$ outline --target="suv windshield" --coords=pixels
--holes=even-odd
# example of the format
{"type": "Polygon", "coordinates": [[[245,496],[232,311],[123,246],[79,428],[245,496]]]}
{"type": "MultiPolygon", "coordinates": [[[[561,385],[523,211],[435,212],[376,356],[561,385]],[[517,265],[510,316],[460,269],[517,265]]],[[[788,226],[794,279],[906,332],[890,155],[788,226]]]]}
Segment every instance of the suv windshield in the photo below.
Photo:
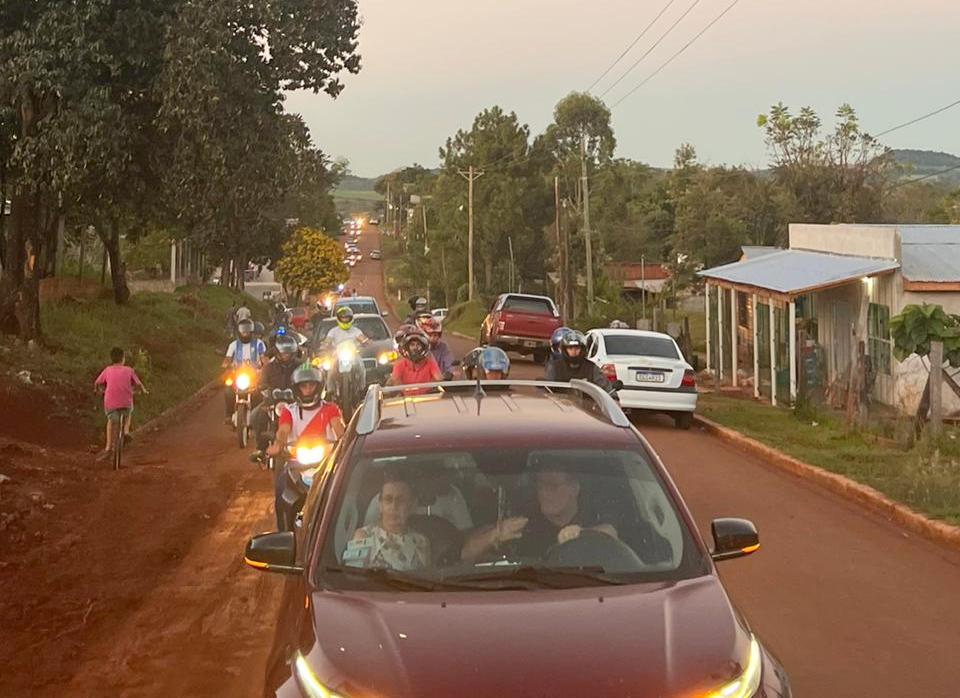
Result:
{"type": "MultiPolygon", "coordinates": [[[[378,316],[371,317],[355,317],[354,321],[354,325],[360,329],[367,338],[376,341],[387,339],[390,335],[387,327],[382,319],[378,316]]],[[[314,338],[315,343],[321,343],[330,331],[336,324],[336,318],[325,318],[318,323],[314,338]]]]}
{"type": "Polygon", "coordinates": [[[350,308],[356,314],[374,314],[379,315],[379,311],[376,305],[373,301],[363,301],[352,300],[348,301],[340,301],[336,303],[334,311],[338,308],[346,306],[350,308]]]}
{"type": "Polygon", "coordinates": [[[336,588],[450,589],[489,590],[525,588],[559,588],[676,580],[705,574],[705,560],[642,451],[607,450],[491,449],[419,453],[381,457],[361,457],[354,461],[338,502],[335,523],[324,541],[317,572],[327,585],[336,588]]]}
{"type": "Polygon", "coordinates": [[[554,314],[553,308],[548,300],[542,299],[510,296],[505,300],[502,309],[504,311],[518,312],[531,314],[550,315],[554,314]]]}
{"type": "Polygon", "coordinates": [[[603,336],[607,355],[648,356],[673,359],[681,358],[673,341],[663,337],[659,337],[636,335],[625,335],[607,334],[603,336]]]}

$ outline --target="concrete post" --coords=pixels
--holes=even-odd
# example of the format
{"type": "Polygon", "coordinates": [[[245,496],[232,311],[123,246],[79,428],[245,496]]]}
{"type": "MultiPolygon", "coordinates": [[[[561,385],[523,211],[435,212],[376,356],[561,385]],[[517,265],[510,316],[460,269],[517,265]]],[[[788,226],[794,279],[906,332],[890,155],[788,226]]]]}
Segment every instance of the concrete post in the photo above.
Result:
{"type": "Polygon", "coordinates": [[[731,327],[731,383],[733,387],[738,387],[738,311],[737,296],[738,292],[734,289],[730,289],[731,327]]]}
{"type": "Polygon", "coordinates": [[[724,345],[723,336],[724,332],[723,321],[723,299],[724,293],[722,287],[718,285],[717,290],[718,333],[718,379],[722,382],[724,373],[724,345]]]}
{"type": "Polygon", "coordinates": [[[759,338],[758,327],[758,299],[757,294],[752,294],[752,337],[753,359],[753,366],[754,398],[760,398],[759,375],[759,351],[758,342],[759,338]]]}
{"type": "Polygon", "coordinates": [[[710,311],[711,307],[710,298],[710,292],[711,288],[709,283],[705,283],[705,314],[706,336],[706,367],[709,372],[711,365],[711,315],[710,311]]]}
{"type": "Polygon", "coordinates": [[[788,327],[789,335],[790,378],[790,394],[791,404],[796,404],[797,398],[797,350],[796,341],[797,337],[796,326],[796,306],[795,299],[791,299],[789,306],[789,323],[788,327]]]}
{"type": "Polygon", "coordinates": [[[776,385],[776,336],[775,313],[774,305],[771,298],[769,306],[770,334],[770,365],[771,387],[771,405],[775,406],[777,404],[776,399],[777,386],[776,385]]]}

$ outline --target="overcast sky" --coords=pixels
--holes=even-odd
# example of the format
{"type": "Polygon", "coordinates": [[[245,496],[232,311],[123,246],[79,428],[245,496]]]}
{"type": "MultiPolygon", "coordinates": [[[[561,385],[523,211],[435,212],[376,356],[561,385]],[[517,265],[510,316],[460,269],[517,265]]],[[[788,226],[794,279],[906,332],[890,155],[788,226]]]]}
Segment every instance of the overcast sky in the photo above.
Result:
{"type": "MultiPolygon", "coordinates": [[[[669,66],[612,111],[619,155],[661,166],[669,164],[679,143],[692,142],[704,162],[764,166],[767,155],[755,117],[779,100],[795,108],[812,105],[829,124],[836,106],[847,101],[856,108],[866,129],[875,133],[959,99],[960,3],[956,0],[743,0],[669,66]]],[[[432,168],[438,163],[437,148],[459,128],[468,128],[479,110],[497,104],[515,113],[537,133],[551,120],[554,104],[571,90],[585,90],[668,2],[659,0],[359,0],[364,23],[360,34],[361,72],[344,78],[346,87],[338,99],[306,93],[290,94],[286,108],[303,114],[320,148],[334,156],[348,158],[355,174],[372,177],[414,161],[432,168]]],[[[730,0],[701,0],[665,40],[604,98],[610,106],[664,62],[730,4],[730,0]]],[[[883,139],[891,147],[934,149],[960,154],[960,111],[959,107],[883,139]]],[[[695,0],[675,0],[663,17],[593,91],[597,95],[624,72],[695,0]]]]}

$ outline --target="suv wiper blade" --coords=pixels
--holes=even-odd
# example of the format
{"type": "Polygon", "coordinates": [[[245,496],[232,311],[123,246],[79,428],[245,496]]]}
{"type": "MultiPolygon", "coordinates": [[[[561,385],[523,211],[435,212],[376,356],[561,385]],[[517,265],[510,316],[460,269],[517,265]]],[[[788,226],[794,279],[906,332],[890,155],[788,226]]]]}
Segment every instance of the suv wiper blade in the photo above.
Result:
{"type": "Polygon", "coordinates": [[[571,588],[587,584],[621,585],[627,582],[607,574],[603,567],[541,567],[530,565],[509,568],[501,567],[493,571],[446,577],[441,581],[449,583],[482,585],[487,582],[526,582],[538,584],[548,588],[571,588]]]}
{"type": "Polygon", "coordinates": [[[359,577],[379,582],[396,589],[413,590],[435,590],[443,586],[431,580],[415,577],[387,568],[371,568],[336,566],[325,566],[322,572],[342,574],[359,577]]]}

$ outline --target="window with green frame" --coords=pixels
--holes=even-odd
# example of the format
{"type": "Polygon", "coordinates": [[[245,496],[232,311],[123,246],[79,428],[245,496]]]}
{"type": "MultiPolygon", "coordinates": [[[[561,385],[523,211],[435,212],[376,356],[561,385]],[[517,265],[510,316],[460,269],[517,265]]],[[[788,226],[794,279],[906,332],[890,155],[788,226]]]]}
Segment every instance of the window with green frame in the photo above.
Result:
{"type": "Polygon", "coordinates": [[[888,306],[870,303],[868,307],[868,351],[873,363],[874,369],[878,374],[891,375],[891,349],[892,345],[889,328],[890,312],[888,306]]]}

